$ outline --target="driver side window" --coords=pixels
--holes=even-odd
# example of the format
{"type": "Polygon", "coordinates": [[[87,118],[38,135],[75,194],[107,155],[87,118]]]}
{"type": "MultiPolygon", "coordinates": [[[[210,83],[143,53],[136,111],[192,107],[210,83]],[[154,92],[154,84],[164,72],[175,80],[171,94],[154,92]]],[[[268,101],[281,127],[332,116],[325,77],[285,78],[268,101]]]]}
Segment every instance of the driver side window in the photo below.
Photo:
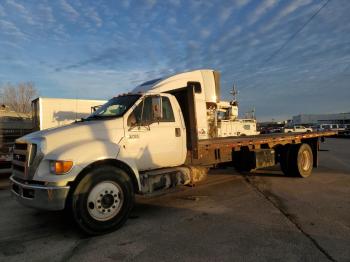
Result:
{"type": "Polygon", "coordinates": [[[157,118],[153,114],[153,110],[152,106],[153,106],[152,98],[158,97],[160,96],[147,96],[142,102],[138,104],[138,105],[134,110],[129,116],[127,121],[127,125],[130,126],[140,125],[145,124],[150,124],[156,121],[161,122],[175,122],[174,114],[172,108],[170,101],[168,97],[162,97],[162,118],[157,118]]]}
{"type": "Polygon", "coordinates": [[[153,118],[152,117],[152,97],[148,96],[140,103],[138,105],[134,110],[129,116],[127,122],[127,126],[132,126],[139,125],[147,123],[151,123],[153,118]]]}

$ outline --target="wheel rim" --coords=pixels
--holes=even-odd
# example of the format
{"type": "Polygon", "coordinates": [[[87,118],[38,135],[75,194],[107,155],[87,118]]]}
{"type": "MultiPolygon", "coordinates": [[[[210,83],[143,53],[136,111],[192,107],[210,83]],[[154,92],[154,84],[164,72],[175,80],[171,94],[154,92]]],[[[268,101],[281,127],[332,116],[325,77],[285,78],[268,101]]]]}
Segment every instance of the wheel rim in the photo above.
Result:
{"type": "Polygon", "coordinates": [[[117,215],[122,207],[124,198],[122,189],[118,184],[112,181],[104,181],[94,186],[90,192],[88,196],[87,209],[92,218],[99,221],[105,221],[110,219],[117,215]]]}
{"type": "Polygon", "coordinates": [[[311,163],[311,158],[310,154],[307,150],[303,150],[301,153],[300,164],[302,165],[300,165],[303,171],[308,171],[310,169],[311,163]]]}

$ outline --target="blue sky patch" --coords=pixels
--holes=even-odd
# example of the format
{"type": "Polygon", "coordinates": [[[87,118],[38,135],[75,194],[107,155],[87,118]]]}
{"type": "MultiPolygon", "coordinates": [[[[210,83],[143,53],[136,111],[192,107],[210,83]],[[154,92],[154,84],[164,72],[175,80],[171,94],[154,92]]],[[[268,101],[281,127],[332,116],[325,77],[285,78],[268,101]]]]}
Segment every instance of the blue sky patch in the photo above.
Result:
{"type": "Polygon", "coordinates": [[[222,72],[222,97],[228,98],[233,82],[238,86],[241,113],[255,107],[258,119],[265,120],[288,118],[299,113],[329,113],[350,111],[350,0],[285,0],[187,1],[183,0],[111,1],[87,1],[77,0],[39,1],[1,0],[0,5],[0,85],[8,82],[33,81],[42,96],[56,97],[105,99],[130,90],[145,81],[188,70],[203,68],[212,68],[222,72]]]}

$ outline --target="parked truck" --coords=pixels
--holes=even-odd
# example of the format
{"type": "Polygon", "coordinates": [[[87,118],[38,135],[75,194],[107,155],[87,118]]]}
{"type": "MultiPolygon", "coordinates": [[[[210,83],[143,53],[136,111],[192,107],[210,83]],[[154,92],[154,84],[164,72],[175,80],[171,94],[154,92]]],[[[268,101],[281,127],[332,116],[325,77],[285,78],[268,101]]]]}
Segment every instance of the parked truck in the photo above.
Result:
{"type": "Polygon", "coordinates": [[[93,108],[106,103],[108,101],[102,100],[71,99],[38,97],[32,101],[32,112],[33,130],[42,130],[55,127],[66,125],[71,123],[82,118],[89,116],[92,112],[93,108]]]}
{"type": "Polygon", "coordinates": [[[283,128],[283,132],[286,133],[297,133],[312,132],[313,130],[314,129],[307,127],[298,125],[294,125],[296,126],[288,127],[283,128]]]}
{"type": "Polygon", "coordinates": [[[215,103],[215,106],[207,110],[208,120],[209,124],[211,119],[211,121],[217,121],[211,126],[214,127],[215,137],[243,136],[252,135],[257,135],[260,133],[257,129],[256,120],[251,118],[238,118],[238,103],[235,98],[231,101],[220,101],[219,103],[215,103]]]}
{"type": "Polygon", "coordinates": [[[58,128],[40,131],[24,136],[16,141],[13,158],[12,193],[22,204],[35,208],[51,210],[69,210],[78,226],[88,234],[102,234],[118,228],[126,221],[133,206],[135,194],[151,195],[166,191],[174,187],[184,185],[194,185],[205,178],[208,169],[222,163],[234,166],[239,170],[245,171],[280,164],[283,172],[289,176],[308,177],[318,162],[318,152],[319,138],[335,134],[335,132],[319,132],[246,136],[222,136],[218,131],[220,124],[211,114],[219,114],[220,106],[220,83],[219,72],[212,70],[196,70],[146,82],[138,87],[131,93],[114,97],[82,121],[58,128]]]}

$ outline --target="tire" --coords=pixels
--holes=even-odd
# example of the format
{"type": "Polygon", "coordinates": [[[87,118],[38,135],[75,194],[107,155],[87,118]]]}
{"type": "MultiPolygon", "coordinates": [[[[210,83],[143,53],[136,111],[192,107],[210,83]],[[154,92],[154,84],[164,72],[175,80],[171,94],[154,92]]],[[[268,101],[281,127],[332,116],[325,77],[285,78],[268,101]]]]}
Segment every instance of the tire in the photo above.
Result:
{"type": "Polygon", "coordinates": [[[280,160],[279,158],[280,165],[282,172],[286,175],[288,175],[288,162],[290,150],[290,145],[286,145],[281,149],[280,156],[280,160]]]}
{"type": "Polygon", "coordinates": [[[252,157],[251,152],[247,149],[243,149],[240,151],[236,151],[232,152],[233,166],[237,171],[242,172],[249,172],[252,170],[251,157],[252,157]]]}
{"type": "Polygon", "coordinates": [[[299,145],[291,145],[287,151],[282,157],[281,162],[281,168],[284,173],[289,176],[292,176],[305,178],[310,176],[312,172],[313,166],[313,155],[311,147],[307,144],[303,144],[299,145]]]}
{"type": "Polygon", "coordinates": [[[134,192],[132,182],[126,172],[121,169],[111,166],[101,166],[95,168],[85,175],[83,179],[79,183],[72,194],[70,206],[73,217],[78,226],[86,233],[90,235],[98,235],[110,232],[119,228],[125,223],[134,204],[134,192]]]}

